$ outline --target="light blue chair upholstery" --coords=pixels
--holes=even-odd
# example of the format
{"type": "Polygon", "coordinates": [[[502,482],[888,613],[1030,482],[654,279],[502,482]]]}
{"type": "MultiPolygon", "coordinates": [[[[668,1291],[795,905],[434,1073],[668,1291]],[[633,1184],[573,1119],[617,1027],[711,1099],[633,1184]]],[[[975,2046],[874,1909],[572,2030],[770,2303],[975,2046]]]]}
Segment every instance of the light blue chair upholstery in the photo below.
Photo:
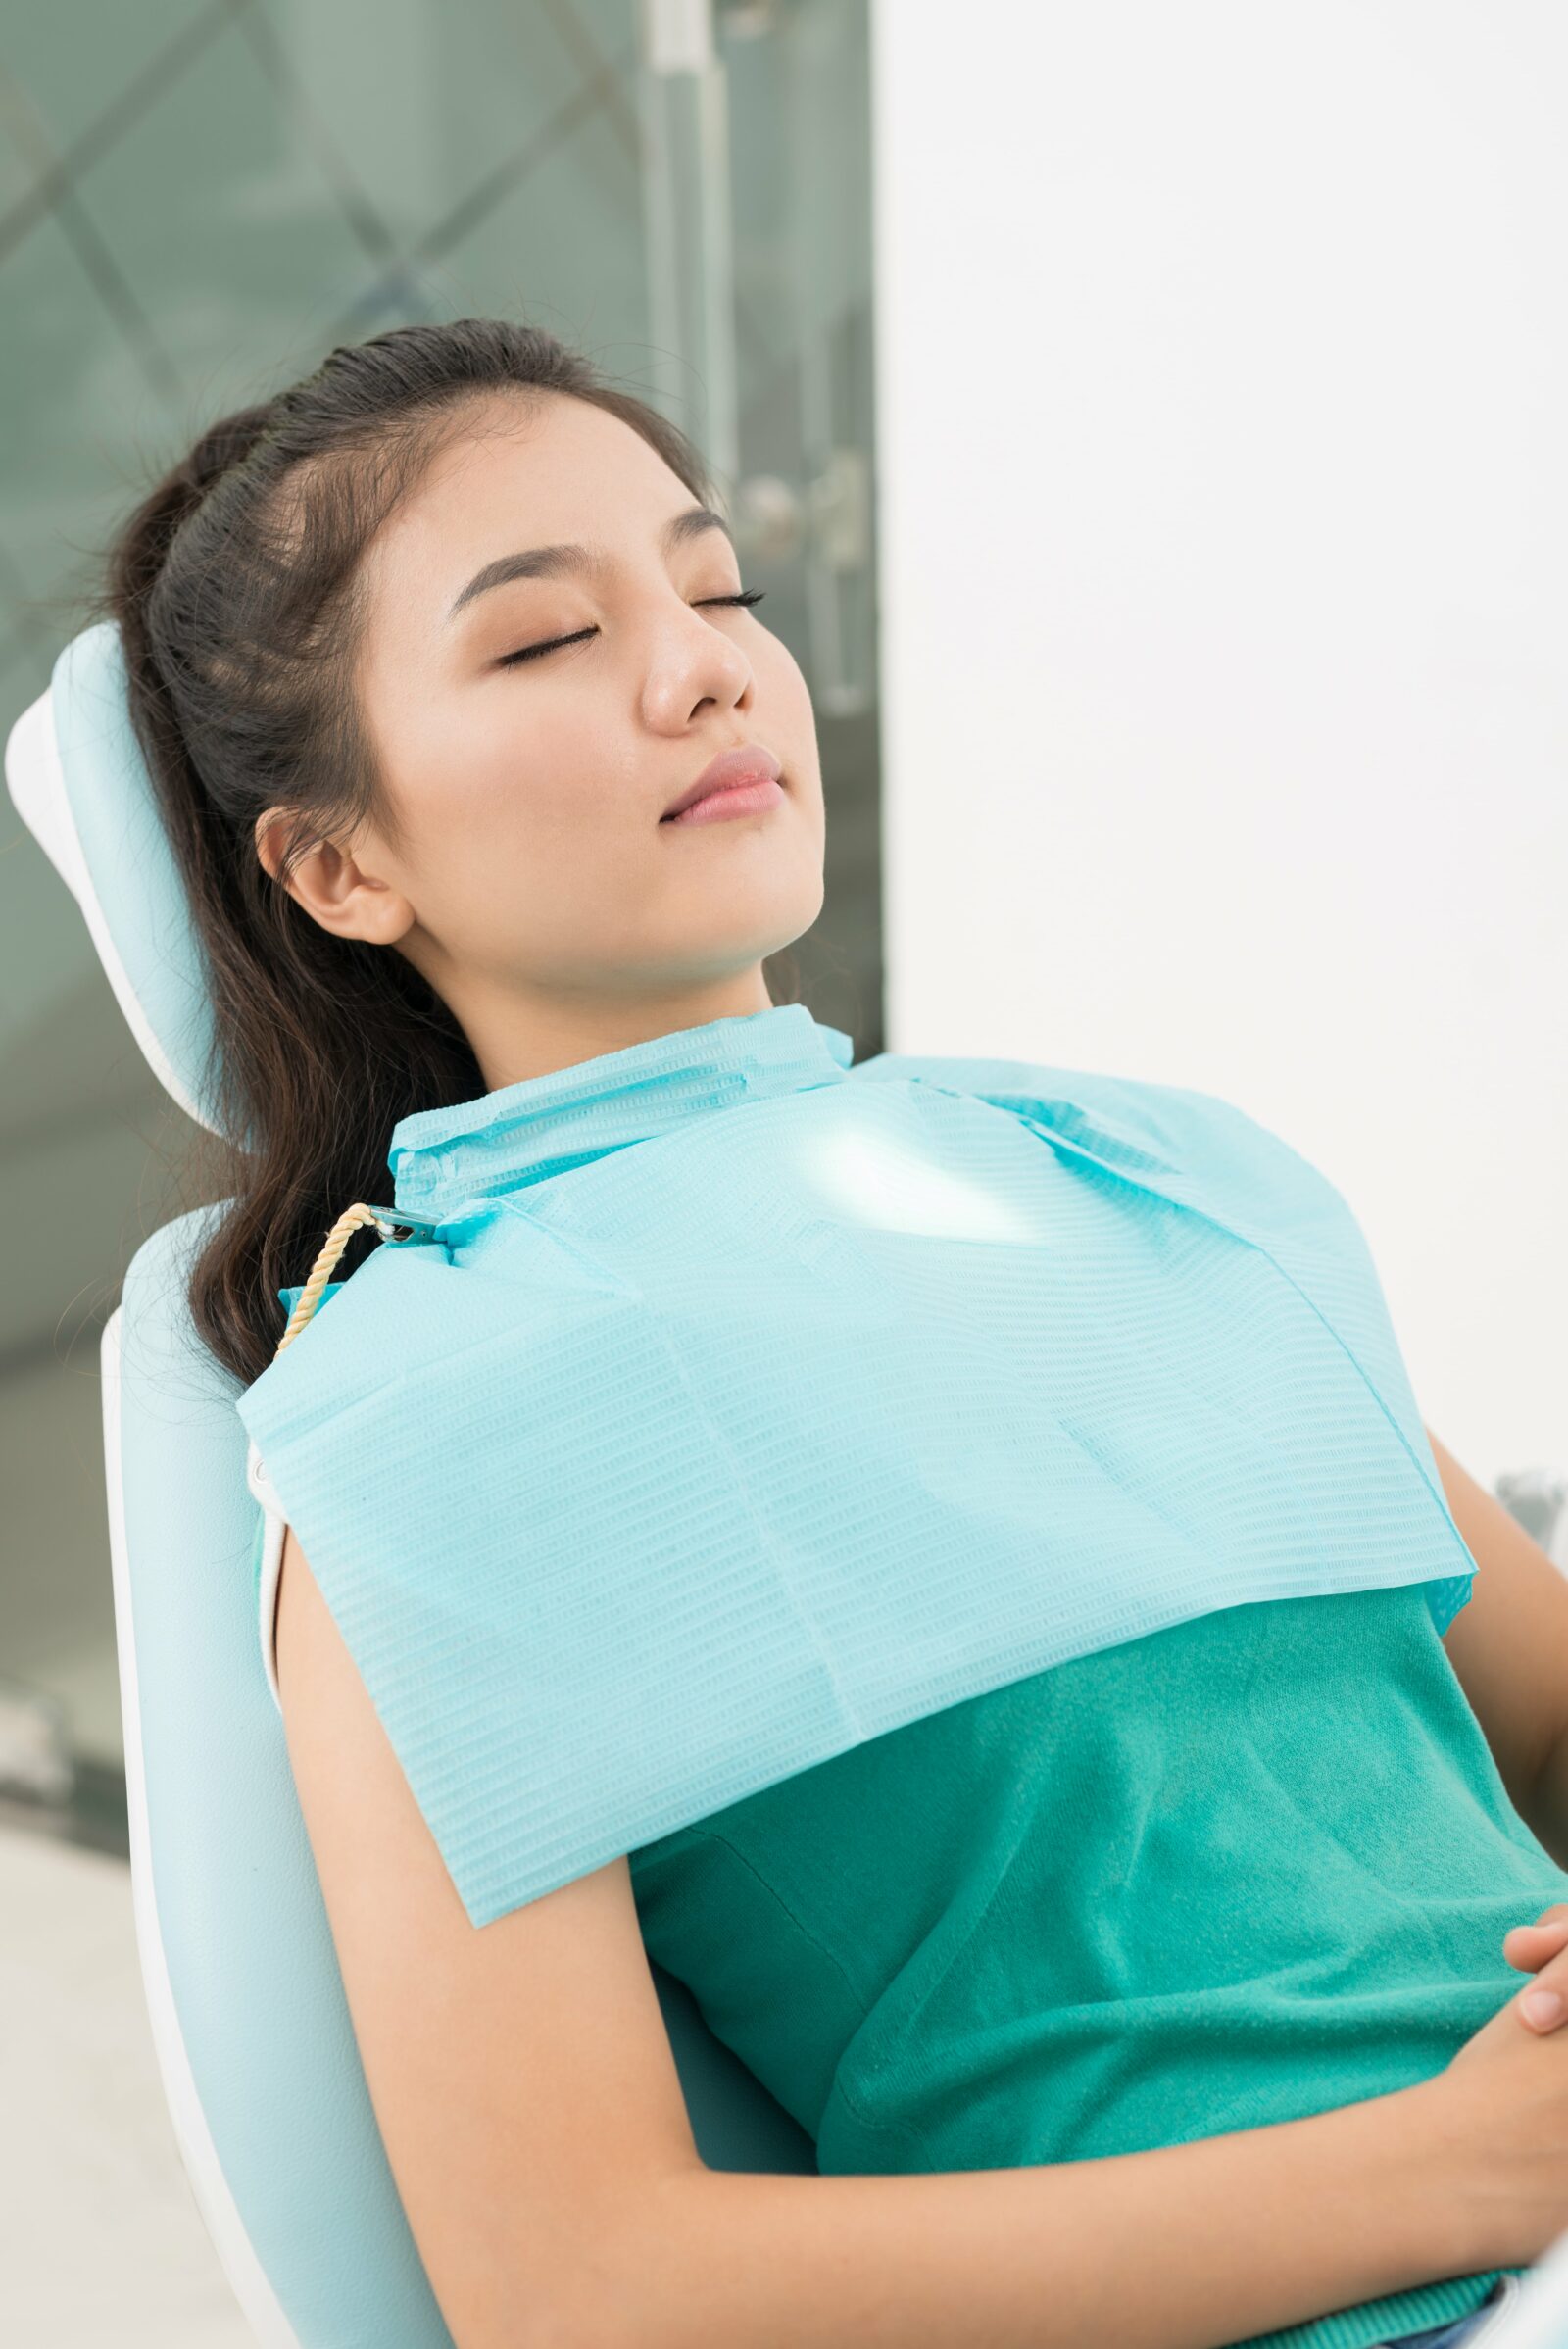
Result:
{"type": "MultiPolygon", "coordinates": [[[[239,1387],[199,1341],[185,1303],[185,1271],[219,1208],[205,1207],[166,1225],[135,1251],[101,1345],[113,1587],[131,1828],[131,1878],[139,1954],[161,2074],[184,2165],[225,2272],[259,2340],[271,2349],[433,2349],[451,2342],[408,2227],[372,2113],[277,1713],[264,1675],[251,1569],[261,1513],[246,1485],[246,1435],[232,1405],[239,1387]]],[[[192,1118],[211,1126],[202,1081],[212,1033],[195,941],[126,709],[118,631],[100,623],[64,648],[47,691],[14,725],[5,761],[14,802],[76,899],[122,1011],[163,1084],[192,1118]]],[[[686,1986],[649,1961],[699,2149],[713,2168],[814,2173],[812,2142],[707,2025],[686,1986]]]]}

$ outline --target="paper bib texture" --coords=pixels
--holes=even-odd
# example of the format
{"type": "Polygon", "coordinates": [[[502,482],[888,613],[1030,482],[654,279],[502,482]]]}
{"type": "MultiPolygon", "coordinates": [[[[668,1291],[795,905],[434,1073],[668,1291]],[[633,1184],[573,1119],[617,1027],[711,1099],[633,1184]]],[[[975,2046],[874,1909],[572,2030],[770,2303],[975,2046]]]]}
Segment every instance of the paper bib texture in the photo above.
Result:
{"type": "Polygon", "coordinates": [[[1473,1563],[1449,1513],[1363,1236],[1337,1188],[1247,1114],[1207,1094],[1023,1063],[884,1054],[856,1068],[798,1005],[679,1035],[584,1064],[598,1082],[628,1071],[674,1083],[708,1036],[801,1052],[763,1085],[701,1091],[634,1140],[561,1159],[508,1154],[507,1088],[487,1128],[473,1106],[404,1121],[429,1138],[399,1169],[399,1205],[444,1217],[431,1242],[377,1248],[236,1403],[475,1926],[859,1741],[1044,1668],[1225,1606],[1422,1581],[1441,1629],[1465,1598],[1473,1563]],[[439,1149],[450,1116],[469,1155],[439,1149]]]}

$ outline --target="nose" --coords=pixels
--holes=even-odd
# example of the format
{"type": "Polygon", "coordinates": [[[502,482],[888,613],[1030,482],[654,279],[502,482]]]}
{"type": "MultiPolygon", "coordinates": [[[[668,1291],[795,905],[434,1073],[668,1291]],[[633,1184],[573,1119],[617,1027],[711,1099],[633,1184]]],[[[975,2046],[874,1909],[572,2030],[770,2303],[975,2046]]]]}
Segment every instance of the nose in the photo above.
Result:
{"type": "Polygon", "coordinates": [[[721,709],[742,706],[753,684],[752,665],[745,651],[701,610],[685,605],[658,634],[644,688],[644,714],[648,724],[659,731],[683,732],[699,710],[709,701],[721,709]]]}

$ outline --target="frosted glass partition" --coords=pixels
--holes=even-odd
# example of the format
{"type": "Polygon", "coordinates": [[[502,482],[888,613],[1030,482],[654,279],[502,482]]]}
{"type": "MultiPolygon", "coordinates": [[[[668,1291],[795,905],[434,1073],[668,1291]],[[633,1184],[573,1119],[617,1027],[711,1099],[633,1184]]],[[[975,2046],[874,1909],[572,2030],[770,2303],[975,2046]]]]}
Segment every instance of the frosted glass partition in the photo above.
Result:
{"type": "MultiPolygon", "coordinates": [[[[881,1043],[878,751],[872,540],[868,43],[865,0],[568,0],[536,9],[502,0],[76,0],[69,9],[12,9],[0,49],[0,313],[6,359],[5,433],[0,438],[0,727],[40,694],[96,573],[95,555],[135,490],[214,416],[308,370],[335,344],[415,320],[495,312],[550,327],[669,413],[711,458],[733,516],[745,576],[812,687],[830,805],[828,907],[795,957],[812,1007],[873,1052],[881,1043]]],[[[0,1231],[27,1239],[0,1245],[0,1478],[12,1540],[0,1561],[0,1786],[59,1787],[58,1752],[74,1755],[78,1791],[119,1765],[120,1727],[107,1549],[97,1346],[127,1257],[146,1233],[196,1199],[183,1172],[191,1129],[166,1103],[116,1008],[75,905],[0,794],[0,1231]]]]}

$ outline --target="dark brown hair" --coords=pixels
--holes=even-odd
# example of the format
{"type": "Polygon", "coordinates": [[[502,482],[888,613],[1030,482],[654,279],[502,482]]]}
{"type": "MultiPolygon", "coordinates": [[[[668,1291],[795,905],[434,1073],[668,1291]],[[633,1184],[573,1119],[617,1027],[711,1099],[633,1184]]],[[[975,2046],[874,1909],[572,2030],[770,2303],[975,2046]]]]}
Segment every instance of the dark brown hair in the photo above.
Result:
{"type": "MultiPolygon", "coordinates": [[[[715,504],[712,482],[691,441],[656,409],[605,379],[592,362],[544,331],[496,318],[406,326],[332,351],[310,377],[214,423],[121,524],[107,552],[107,583],[93,610],[122,632],[132,717],[187,895],[211,991],[216,1044],[203,1091],[223,1130],[197,1160],[206,1198],[222,1197],[225,1211],[192,1264],[189,1295],[195,1328],[212,1354],[247,1385],[269,1365],[284,1327],[277,1290],[304,1282],[333,1221],[352,1202],[390,1203],[389,1139],[404,1114],[477,1098],[487,1088],[457,1018],[401,953],[326,933],[259,860],[255,821],[269,805],[297,810],[281,865],[289,871],[314,841],[372,817],[388,838],[398,837],[355,698],[354,671],[364,613],[360,562],[374,535],[444,445],[483,428],[482,412],[500,396],[560,394],[598,405],[637,430],[701,503],[715,504]]],[[[334,1275],[348,1277],[361,1234],[334,1275]]]]}

